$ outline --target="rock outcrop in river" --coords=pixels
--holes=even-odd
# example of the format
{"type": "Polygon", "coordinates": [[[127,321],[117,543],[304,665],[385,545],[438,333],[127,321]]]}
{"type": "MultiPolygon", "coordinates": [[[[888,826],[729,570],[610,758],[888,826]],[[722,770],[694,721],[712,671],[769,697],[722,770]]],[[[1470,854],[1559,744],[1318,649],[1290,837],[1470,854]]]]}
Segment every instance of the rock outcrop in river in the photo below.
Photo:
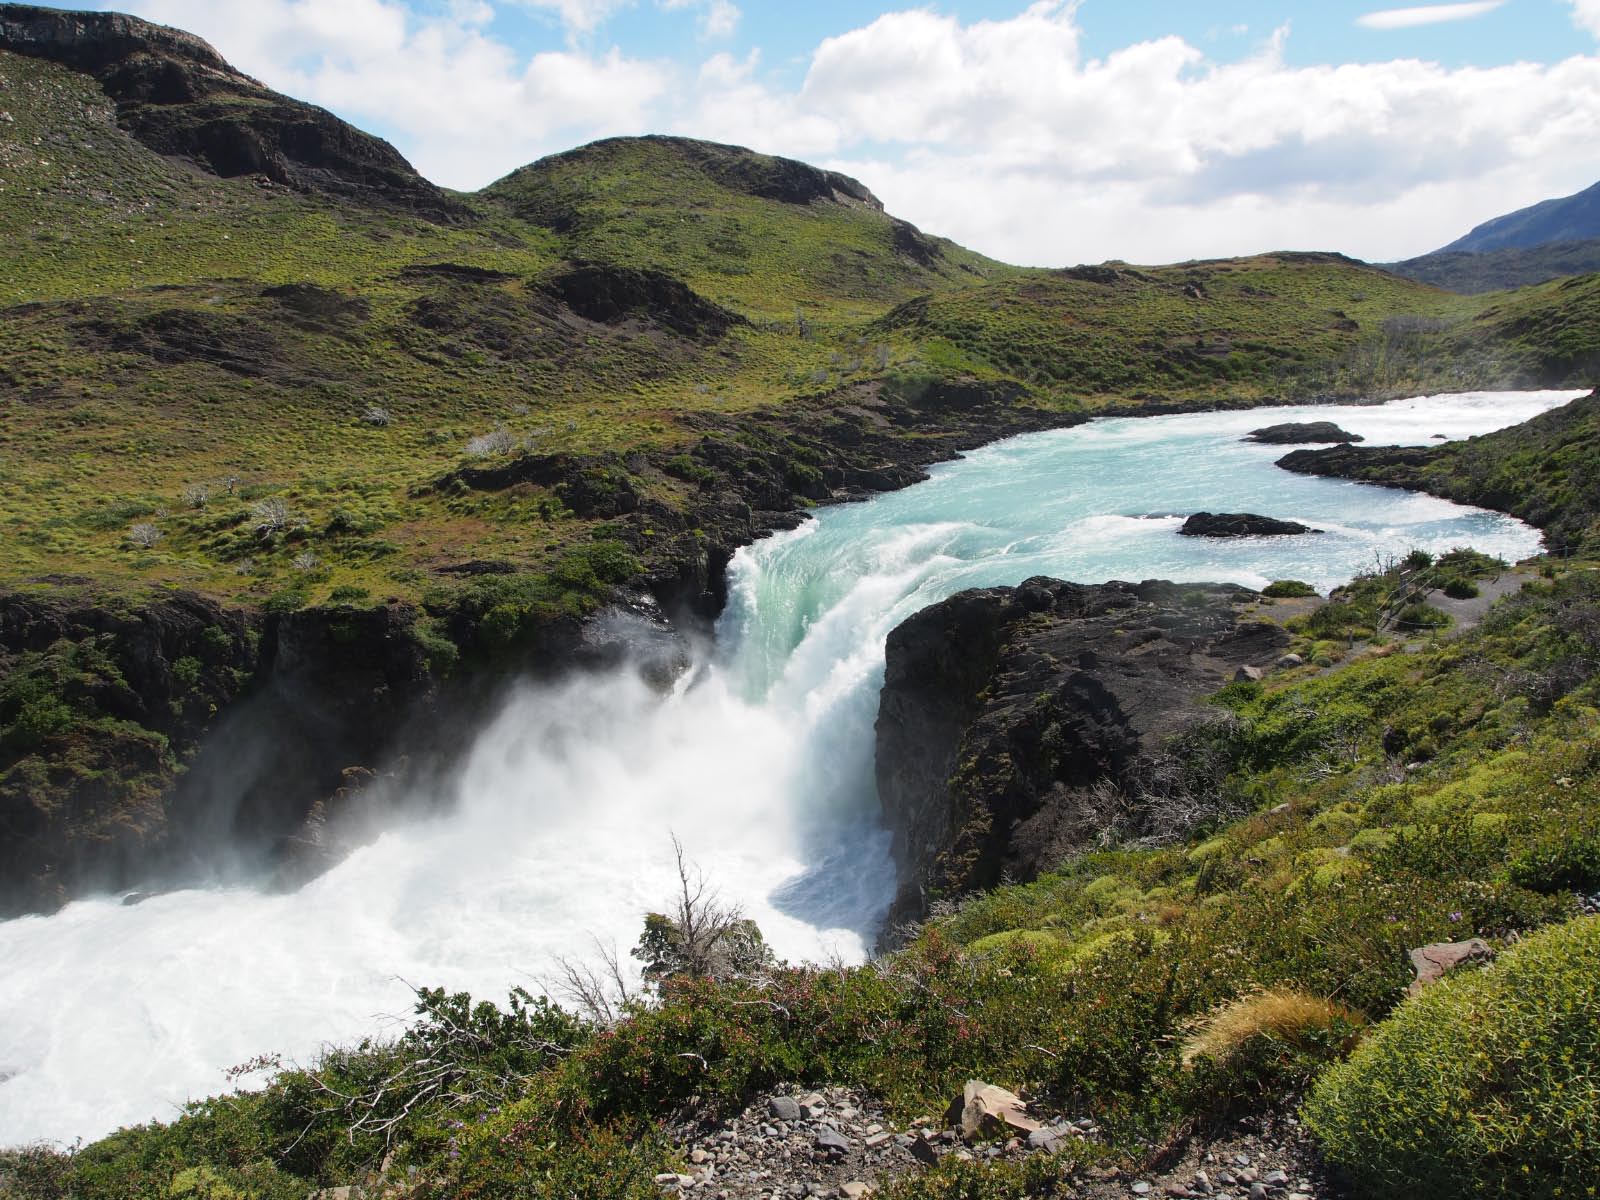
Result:
{"type": "Polygon", "coordinates": [[[1365,440],[1361,435],[1351,433],[1329,421],[1280,423],[1254,430],[1247,434],[1245,440],[1256,443],[1280,445],[1298,445],[1324,443],[1353,443],[1365,440]]]}
{"type": "Polygon", "coordinates": [[[1179,531],[1181,535],[1194,537],[1229,538],[1256,536],[1288,536],[1322,532],[1298,522],[1283,520],[1250,513],[1221,513],[1199,512],[1189,517],[1179,531]]]}
{"type": "Polygon", "coordinates": [[[964,591],[911,617],[891,632],[877,723],[877,781],[901,882],[886,928],[889,941],[898,925],[926,916],[931,901],[996,885],[1004,873],[1026,879],[1103,836],[1178,834],[1180,824],[1216,801],[1206,793],[1208,715],[1195,702],[1230,681],[1241,667],[1265,667],[1280,655],[1288,637],[1279,626],[1246,615],[1256,593],[1231,585],[1187,585],[1158,581],[1085,585],[1034,577],[1021,585],[964,591]],[[1170,754],[1174,738],[1191,741],[1184,755],[1170,754]]]}
{"type": "Polygon", "coordinates": [[[1593,392],[1515,426],[1470,439],[1423,447],[1380,446],[1376,447],[1335,446],[1317,450],[1295,450],[1276,462],[1288,471],[1422,491],[1460,503],[1473,504],[1509,513],[1542,529],[1549,550],[1571,554],[1600,538],[1600,490],[1594,483],[1593,457],[1600,444],[1600,392],[1593,392]]]}

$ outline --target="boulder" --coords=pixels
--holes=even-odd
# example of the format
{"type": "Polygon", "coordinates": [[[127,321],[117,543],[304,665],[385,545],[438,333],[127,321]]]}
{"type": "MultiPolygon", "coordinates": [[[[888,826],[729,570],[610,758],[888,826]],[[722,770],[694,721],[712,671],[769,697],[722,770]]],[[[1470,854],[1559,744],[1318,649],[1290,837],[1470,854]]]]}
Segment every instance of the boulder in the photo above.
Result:
{"type": "Polygon", "coordinates": [[[1363,441],[1364,437],[1344,430],[1332,422],[1326,421],[1296,422],[1276,424],[1251,431],[1244,440],[1256,443],[1278,445],[1314,444],[1345,444],[1363,441]]]}
{"type": "Polygon", "coordinates": [[[851,1145],[848,1139],[830,1126],[824,1125],[816,1133],[814,1137],[814,1144],[817,1149],[832,1155],[844,1155],[850,1151],[851,1145]]]}
{"type": "Polygon", "coordinates": [[[1464,964],[1490,960],[1494,955],[1492,948],[1481,938],[1472,938],[1463,941],[1430,944],[1408,951],[1416,976],[1408,991],[1409,995],[1415,996],[1449,972],[1464,964]]]}
{"type": "Polygon", "coordinates": [[[1250,513],[1221,513],[1199,512],[1189,517],[1179,531],[1181,535],[1220,538],[1227,538],[1251,536],[1283,536],[1323,532],[1296,522],[1286,521],[1250,513]]]}
{"type": "Polygon", "coordinates": [[[1009,1090],[974,1079],[965,1084],[962,1096],[952,1101],[949,1112],[950,1124],[959,1126],[962,1137],[969,1142],[984,1138],[1015,1134],[1031,1135],[1043,1128],[1040,1123],[1027,1115],[1025,1101],[1009,1090]]]}
{"type": "Polygon", "coordinates": [[[799,1103],[795,1098],[787,1096],[774,1096],[769,1101],[768,1107],[771,1115],[774,1119],[788,1122],[794,1122],[801,1119],[801,1112],[799,1103]]]}

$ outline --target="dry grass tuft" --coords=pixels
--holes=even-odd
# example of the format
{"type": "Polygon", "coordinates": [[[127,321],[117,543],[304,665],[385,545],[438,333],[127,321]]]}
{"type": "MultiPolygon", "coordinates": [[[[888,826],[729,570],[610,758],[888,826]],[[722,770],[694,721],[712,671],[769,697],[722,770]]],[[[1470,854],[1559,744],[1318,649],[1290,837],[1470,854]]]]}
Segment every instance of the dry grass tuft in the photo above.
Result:
{"type": "Polygon", "coordinates": [[[1317,1039],[1317,1035],[1332,1036],[1343,1030],[1358,1029],[1365,1024],[1364,1016],[1329,999],[1287,987],[1278,987],[1242,996],[1219,1007],[1199,1020],[1181,1048],[1183,1066],[1189,1067],[1202,1057],[1224,1065],[1254,1039],[1264,1037],[1300,1049],[1317,1039]]]}

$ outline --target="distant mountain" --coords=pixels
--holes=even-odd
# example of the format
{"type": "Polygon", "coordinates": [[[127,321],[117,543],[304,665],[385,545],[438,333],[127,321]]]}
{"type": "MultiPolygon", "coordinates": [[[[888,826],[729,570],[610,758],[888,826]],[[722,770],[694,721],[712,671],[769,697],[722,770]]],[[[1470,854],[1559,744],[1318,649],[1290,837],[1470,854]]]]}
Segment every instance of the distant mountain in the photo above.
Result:
{"type": "Polygon", "coordinates": [[[1454,291],[1471,294],[1532,285],[1552,279],[1600,270],[1600,182],[1574,195],[1545,201],[1482,223],[1466,235],[1433,252],[1409,260],[1381,265],[1394,273],[1454,291]]]}
{"type": "Polygon", "coordinates": [[[1556,242],[1583,241],[1600,237],[1600,182],[1581,192],[1564,198],[1548,200],[1480,224],[1465,236],[1443,247],[1434,253],[1462,251],[1480,253],[1511,248],[1530,248],[1556,242]]]}
{"type": "Polygon", "coordinates": [[[1600,271],[1600,237],[1586,240],[1554,242],[1528,248],[1514,247],[1482,252],[1442,250],[1401,262],[1383,265],[1395,274],[1464,294],[1473,294],[1528,286],[1558,278],[1600,271]]]}

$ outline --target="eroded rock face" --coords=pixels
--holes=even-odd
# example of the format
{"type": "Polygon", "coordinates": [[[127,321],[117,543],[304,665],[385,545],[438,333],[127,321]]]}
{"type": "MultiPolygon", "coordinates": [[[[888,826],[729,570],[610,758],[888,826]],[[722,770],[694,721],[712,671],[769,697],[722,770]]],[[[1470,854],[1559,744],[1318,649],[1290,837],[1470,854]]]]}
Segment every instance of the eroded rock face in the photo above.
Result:
{"type": "MultiPolygon", "coordinates": [[[[1268,666],[1281,655],[1288,638],[1281,628],[1242,616],[1254,593],[1230,585],[1181,585],[1160,581],[1083,585],[1036,577],[1018,586],[965,591],[913,616],[890,633],[877,725],[877,782],[901,884],[884,936],[892,944],[896,926],[925,917],[930,899],[994,886],[1004,871],[1028,879],[1103,833],[1095,789],[1125,788],[1136,797],[1148,790],[1170,739],[1189,733],[1209,717],[1195,702],[1229,682],[1241,666],[1268,666]]],[[[1131,818],[1157,833],[1169,810],[1153,806],[1131,818]]],[[[1205,780],[1182,773],[1193,764],[1179,763],[1172,787],[1203,788],[1205,780]]]]}
{"type": "Polygon", "coordinates": [[[296,190],[321,192],[359,203],[407,211],[437,222],[463,218],[466,208],[420,176],[392,146],[339,120],[327,111],[278,94],[230,66],[210,45],[194,35],[117,13],[77,12],[15,4],[0,6],[0,49],[52,61],[94,77],[117,106],[117,123],[156,153],[187,159],[224,178],[254,174],[296,190]]]}
{"type": "Polygon", "coordinates": [[[0,747],[0,914],[47,910],[89,889],[120,887],[195,860],[223,845],[271,860],[280,842],[295,837],[319,804],[346,786],[349,768],[380,762],[434,691],[435,682],[411,630],[415,613],[403,606],[267,614],[228,609],[197,595],[180,593],[134,606],[85,596],[69,600],[0,595],[0,681],[6,720],[31,732],[0,747]],[[19,723],[20,705],[36,714],[19,723]]]}
{"type": "Polygon", "coordinates": [[[1200,512],[1190,516],[1179,530],[1180,535],[1216,538],[1230,538],[1252,536],[1290,536],[1322,532],[1303,524],[1249,513],[1236,514],[1200,512]]]}
{"type": "Polygon", "coordinates": [[[660,271],[603,264],[580,264],[548,281],[545,288],[581,317],[606,325],[631,320],[661,327],[695,341],[715,341],[735,326],[749,323],[742,317],[698,295],[683,282],[660,271]]]}
{"type": "Polygon", "coordinates": [[[1364,437],[1344,430],[1331,421],[1313,422],[1296,422],[1276,424],[1251,431],[1244,440],[1257,443],[1279,445],[1329,444],[1362,442],[1364,437]]]}

